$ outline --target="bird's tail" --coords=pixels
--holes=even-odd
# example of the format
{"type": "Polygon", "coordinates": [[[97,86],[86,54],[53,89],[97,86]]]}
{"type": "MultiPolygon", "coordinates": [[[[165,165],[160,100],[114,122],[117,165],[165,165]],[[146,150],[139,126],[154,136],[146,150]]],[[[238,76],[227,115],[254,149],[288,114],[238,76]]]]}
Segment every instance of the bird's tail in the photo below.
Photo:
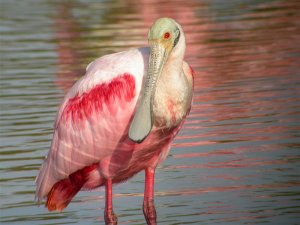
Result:
{"type": "Polygon", "coordinates": [[[73,177],[69,176],[69,178],[67,178],[58,182],[54,185],[50,191],[47,196],[47,200],[45,205],[48,209],[50,211],[55,211],[53,210],[61,211],[68,206],[68,205],[73,198],[81,188],[84,184],[83,180],[75,180],[73,177]]]}
{"type": "Polygon", "coordinates": [[[80,190],[86,182],[88,179],[88,174],[93,170],[96,168],[96,164],[93,165],[88,167],[86,167],[71,174],[68,178],[61,180],[54,185],[50,191],[47,196],[47,200],[45,204],[49,211],[55,211],[53,210],[61,211],[68,206],[68,205],[73,198],[80,190]]]}

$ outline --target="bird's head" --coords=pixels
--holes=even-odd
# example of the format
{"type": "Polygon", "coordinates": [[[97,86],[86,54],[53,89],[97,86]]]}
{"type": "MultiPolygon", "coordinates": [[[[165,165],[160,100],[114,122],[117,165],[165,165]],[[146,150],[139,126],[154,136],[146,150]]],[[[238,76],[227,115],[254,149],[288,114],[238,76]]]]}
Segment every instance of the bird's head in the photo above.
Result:
{"type": "Polygon", "coordinates": [[[150,53],[148,69],[147,74],[145,78],[143,91],[142,96],[138,105],[133,119],[130,126],[129,131],[129,138],[133,141],[139,143],[143,141],[147,137],[151,130],[153,125],[153,112],[152,108],[153,104],[153,98],[155,91],[157,81],[161,74],[164,66],[169,58],[176,58],[182,60],[184,55],[185,47],[185,40],[183,32],[181,26],[174,20],[170,18],[161,18],[156,20],[150,29],[148,35],[148,40],[150,48],[150,53]]]}
{"type": "Polygon", "coordinates": [[[166,56],[168,56],[177,44],[179,40],[180,36],[180,27],[173,19],[167,18],[161,18],[156,21],[153,25],[149,31],[148,35],[148,39],[151,50],[152,53],[156,53],[157,49],[162,55],[166,54],[166,56]]]}

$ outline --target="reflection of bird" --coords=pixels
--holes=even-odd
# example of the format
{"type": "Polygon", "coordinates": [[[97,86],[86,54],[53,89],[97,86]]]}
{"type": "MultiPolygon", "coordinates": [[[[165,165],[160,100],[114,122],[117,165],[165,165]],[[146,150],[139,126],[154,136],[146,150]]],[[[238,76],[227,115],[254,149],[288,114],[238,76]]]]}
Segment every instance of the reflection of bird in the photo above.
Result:
{"type": "Polygon", "coordinates": [[[146,176],[143,209],[148,224],[156,224],[156,215],[153,198],[154,186],[154,174],[157,164],[166,158],[172,141],[179,130],[191,106],[193,86],[193,71],[183,59],[185,50],[185,37],[181,26],[171,19],[163,18],[156,21],[150,30],[148,36],[150,48],[140,48],[101,57],[88,65],[86,74],[75,84],[67,94],[60,107],[56,120],[54,134],[50,151],[41,168],[36,181],[37,185],[36,195],[39,201],[47,195],[46,207],[50,210],[63,210],[80,189],[91,189],[105,185],[106,195],[105,220],[107,224],[117,224],[117,219],[113,212],[112,203],[112,184],[125,181],[143,169],[146,176]]]}

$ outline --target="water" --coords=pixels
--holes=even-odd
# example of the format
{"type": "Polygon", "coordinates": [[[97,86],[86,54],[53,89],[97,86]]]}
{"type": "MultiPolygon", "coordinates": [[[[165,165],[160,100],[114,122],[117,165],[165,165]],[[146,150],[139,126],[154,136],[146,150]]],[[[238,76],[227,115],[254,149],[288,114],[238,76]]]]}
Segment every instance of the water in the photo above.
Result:
{"type": "MultiPolygon", "coordinates": [[[[162,1],[34,1],[1,0],[1,47],[1,224],[103,224],[104,194],[103,189],[87,192],[80,192],[66,210],[61,213],[49,212],[42,206],[38,208],[34,201],[35,177],[50,144],[53,123],[58,105],[67,90],[83,73],[86,65],[95,58],[105,54],[147,45],[147,30],[156,18],[164,16],[173,17],[181,23],[186,33],[187,45],[186,59],[196,70],[194,104],[190,115],[174,143],[169,157],[157,170],[155,193],[159,224],[256,224],[289,225],[300,224],[300,48],[300,4],[298,0],[274,1],[270,0],[162,1]]],[[[119,218],[119,224],[146,224],[141,209],[142,204],[144,175],[140,173],[128,182],[114,187],[114,206],[119,218]]]]}

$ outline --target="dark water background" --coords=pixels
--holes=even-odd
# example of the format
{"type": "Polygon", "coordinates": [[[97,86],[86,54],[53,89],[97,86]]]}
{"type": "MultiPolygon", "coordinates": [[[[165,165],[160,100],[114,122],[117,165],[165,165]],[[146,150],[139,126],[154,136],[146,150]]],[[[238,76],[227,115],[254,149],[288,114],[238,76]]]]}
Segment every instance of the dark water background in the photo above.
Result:
{"type": "MultiPolygon", "coordinates": [[[[87,64],[95,58],[110,53],[147,45],[147,30],[156,18],[166,16],[175,18],[183,26],[187,40],[186,60],[191,64],[196,72],[194,104],[190,116],[174,143],[169,157],[157,170],[155,194],[159,225],[188,224],[256,224],[289,225],[300,224],[300,0],[249,0],[157,1],[151,0],[133,1],[129,0],[97,1],[35,1],[1,0],[0,24],[1,38],[1,159],[1,224],[103,224],[104,194],[103,189],[87,192],[80,192],[66,210],[61,213],[49,213],[43,206],[39,207],[34,203],[35,177],[50,144],[53,123],[58,105],[70,85],[82,75],[87,64]]],[[[141,209],[142,204],[144,176],[142,172],[126,183],[114,187],[114,206],[119,218],[119,224],[146,224],[141,209]]]]}

